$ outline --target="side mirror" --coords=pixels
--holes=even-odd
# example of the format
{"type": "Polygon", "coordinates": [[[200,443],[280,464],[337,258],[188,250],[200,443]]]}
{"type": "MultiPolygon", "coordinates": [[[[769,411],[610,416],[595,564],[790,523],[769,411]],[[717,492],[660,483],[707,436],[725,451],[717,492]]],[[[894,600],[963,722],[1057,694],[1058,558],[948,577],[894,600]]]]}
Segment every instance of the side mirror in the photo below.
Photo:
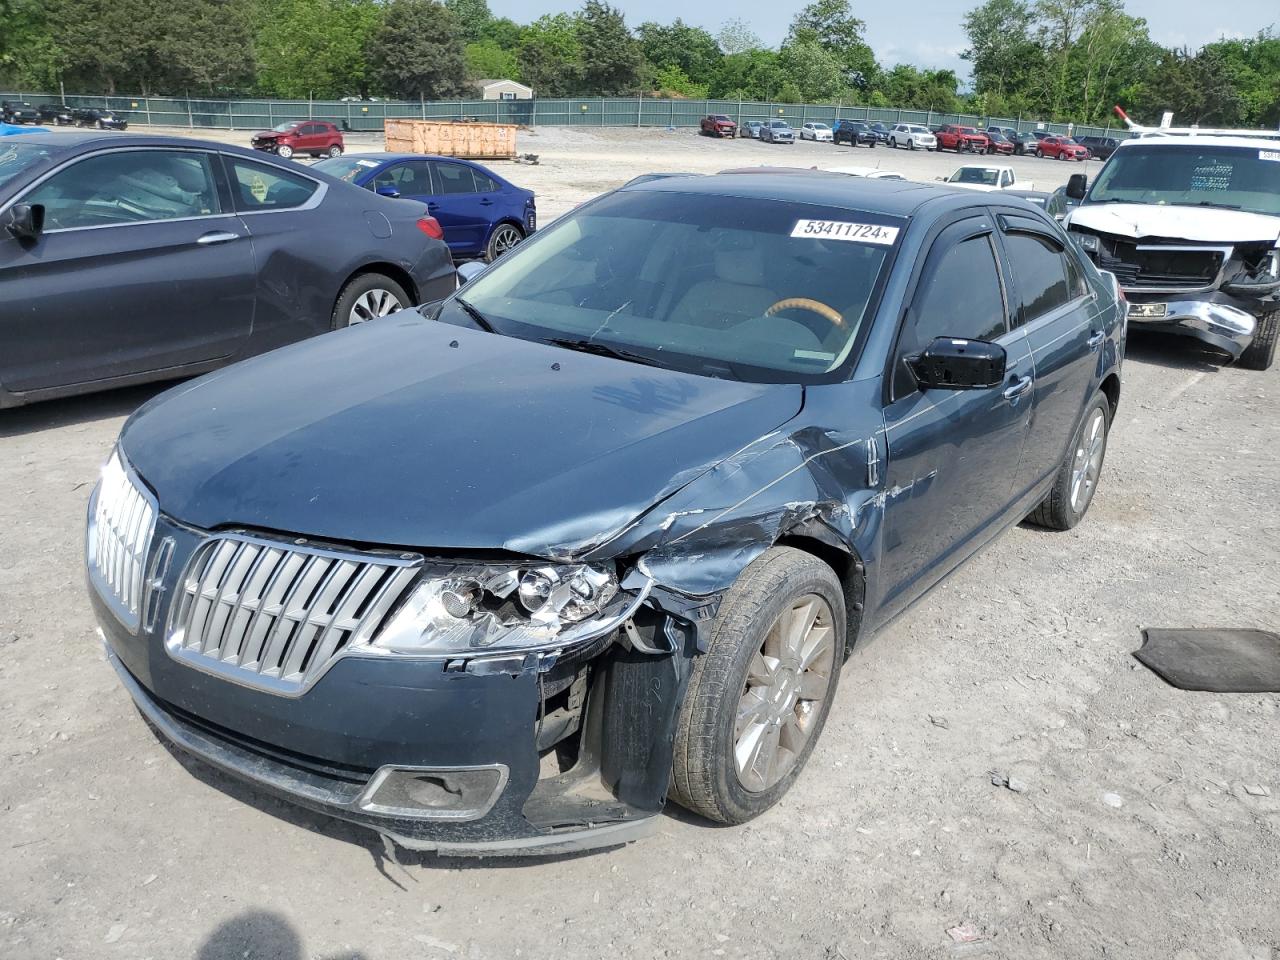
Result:
{"type": "Polygon", "coordinates": [[[1084,198],[1087,191],[1087,176],[1084,174],[1072,174],[1069,179],[1065,192],[1066,196],[1072,199],[1081,200],[1084,198]]]}
{"type": "Polygon", "coordinates": [[[465,261],[457,266],[456,270],[459,286],[465,285],[487,269],[487,265],[478,261],[465,261]]]}
{"type": "Polygon", "coordinates": [[[378,195],[392,198],[398,198],[401,196],[400,192],[395,186],[389,185],[385,185],[377,187],[376,192],[378,195]]]}
{"type": "Polygon", "coordinates": [[[13,205],[10,209],[6,226],[11,233],[20,240],[32,241],[38,238],[43,232],[45,209],[42,204],[20,204],[13,205]]]}
{"type": "Polygon", "coordinates": [[[924,389],[943,389],[952,390],[983,389],[998,386],[1004,381],[1007,361],[1006,350],[999,345],[983,341],[938,337],[918,356],[907,358],[907,363],[919,386],[924,389]]]}

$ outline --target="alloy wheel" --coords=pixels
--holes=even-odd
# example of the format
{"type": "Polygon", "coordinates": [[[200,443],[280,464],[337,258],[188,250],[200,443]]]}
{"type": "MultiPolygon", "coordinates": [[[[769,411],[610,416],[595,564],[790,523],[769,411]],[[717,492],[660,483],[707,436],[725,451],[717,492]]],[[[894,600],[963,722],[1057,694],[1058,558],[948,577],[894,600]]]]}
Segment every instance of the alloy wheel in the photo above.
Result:
{"type": "Polygon", "coordinates": [[[521,241],[522,237],[517,229],[509,225],[503,225],[498,228],[493,237],[492,243],[494,260],[509,251],[521,241]]]}
{"type": "Polygon", "coordinates": [[[404,308],[397,296],[386,289],[374,288],[364,293],[355,301],[350,312],[348,320],[350,326],[388,315],[404,308]]]}
{"type": "Polygon", "coordinates": [[[1104,457],[1106,437],[1106,418],[1102,409],[1095,409],[1080,435],[1073,461],[1070,493],[1072,510],[1078,515],[1083,513],[1088,506],[1096,489],[1104,457]]]}
{"type": "Polygon", "coordinates": [[[834,617],[826,600],[816,594],[806,594],[796,598],[771,626],[760,647],[751,658],[734,725],[734,761],[739,781],[748,791],[763,792],[777,784],[791,771],[813,733],[836,666],[834,617]]]}

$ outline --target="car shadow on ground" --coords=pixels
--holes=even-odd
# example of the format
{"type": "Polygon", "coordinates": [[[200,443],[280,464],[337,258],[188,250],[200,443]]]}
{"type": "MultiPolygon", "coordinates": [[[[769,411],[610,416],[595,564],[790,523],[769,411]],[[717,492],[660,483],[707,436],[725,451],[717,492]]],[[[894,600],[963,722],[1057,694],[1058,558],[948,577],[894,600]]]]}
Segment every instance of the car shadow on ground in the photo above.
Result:
{"type": "Polygon", "coordinates": [[[1229,366],[1230,362],[1228,355],[1192,337],[1137,329],[1131,326],[1129,331],[1125,355],[1126,360],[1193,372],[1216,373],[1229,366]]]}
{"type": "MultiPolygon", "coordinates": [[[[281,914],[269,911],[247,911],[219,925],[199,948],[194,960],[242,960],[247,957],[271,958],[275,960],[307,960],[314,955],[305,950],[300,937],[286,918],[281,914]]],[[[336,954],[315,955],[317,960],[367,960],[362,952],[345,950],[336,954]]]]}
{"type": "Polygon", "coordinates": [[[124,388],[79,396],[39,402],[26,406],[0,411],[0,438],[23,435],[121,417],[127,416],[148,400],[174,384],[170,381],[124,388]]]}
{"type": "MultiPolygon", "coordinates": [[[[548,855],[475,857],[469,856],[442,856],[438,854],[395,847],[372,830],[307,809],[271,794],[224,772],[200,759],[189,755],[171,743],[143,718],[153,736],[193,778],[243,804],[295,827],[361,848],[369,854],[377,871],[388,881],[403,891],[420,881],[409,868],[454,870],[520,868],[538,864],[565,862],[607,853],[618,847],[603,847],[586,851],[548,855]]],[[[669,803],[664,815],[706,826],[708,822],[688,814],[669,803]]]]}

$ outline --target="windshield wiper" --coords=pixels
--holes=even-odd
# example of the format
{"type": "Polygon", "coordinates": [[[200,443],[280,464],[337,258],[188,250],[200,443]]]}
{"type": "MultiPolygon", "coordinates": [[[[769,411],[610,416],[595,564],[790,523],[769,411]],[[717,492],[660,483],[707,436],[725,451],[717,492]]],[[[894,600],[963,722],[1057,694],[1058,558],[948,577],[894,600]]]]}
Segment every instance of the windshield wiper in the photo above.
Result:
{"type": "Polygon", "coordinates": [[[663,366],[660,362],[654,358],[645,354],[634,352],[602,342],[567,338],[551,338],[544,342],[567,349],[652,366],[663,366]]]}
{"type": "Polygon", "coordinates": [[[1192,207],[1204,207],[1235,210],[1242,210],[1242,205],[1230,204],[1203,200],[1192,203],[1178,203],[1172,205],[1192,207]]]}
{"type": "Polygon", "coordinates": [[[459,297],[455,297],[454,302],[461,307],[482,331],[490,333],[496,332],[493,326],[480,311],[464,299],[459,297]]]}

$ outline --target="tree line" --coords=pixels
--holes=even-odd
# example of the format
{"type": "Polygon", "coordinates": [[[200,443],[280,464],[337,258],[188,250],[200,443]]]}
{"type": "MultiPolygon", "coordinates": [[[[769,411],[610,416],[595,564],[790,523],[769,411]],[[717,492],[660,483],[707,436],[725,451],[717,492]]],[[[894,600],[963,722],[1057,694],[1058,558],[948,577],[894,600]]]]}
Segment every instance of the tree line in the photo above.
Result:
{"type": "Polygon", "coordinates": [[[542,97],[650,95],[658,97],[850,104],[1093,123],[1104,122],[1115,102],[1149,123],[1171,109],[1182,123],[1274,126],[1280,122],[1280,37],[1269,27],[1248,39],[1222,39],[1196,50],[1165,48],[1151,40],[1146,22],[1125,12],[1123,0],[987,0],[963,16],[972,84],[965,92],[955,71],[878,63],[849,0],[814,0],[799,11],[778,48],[767,47],[743,20],[730,20],[715,34],[677,19],[672,23],[643,22],[632,28],[607,0],[586,0],[577,12],[545,15],[526,25],[492,15],[486,0],[193,0],[162,5],[152,0],[0,0],[0,86],[77,92],[333,99],[346,96],[441,99],[474,96],[476,78],[509,78],[527,83],[542,97]]]}

